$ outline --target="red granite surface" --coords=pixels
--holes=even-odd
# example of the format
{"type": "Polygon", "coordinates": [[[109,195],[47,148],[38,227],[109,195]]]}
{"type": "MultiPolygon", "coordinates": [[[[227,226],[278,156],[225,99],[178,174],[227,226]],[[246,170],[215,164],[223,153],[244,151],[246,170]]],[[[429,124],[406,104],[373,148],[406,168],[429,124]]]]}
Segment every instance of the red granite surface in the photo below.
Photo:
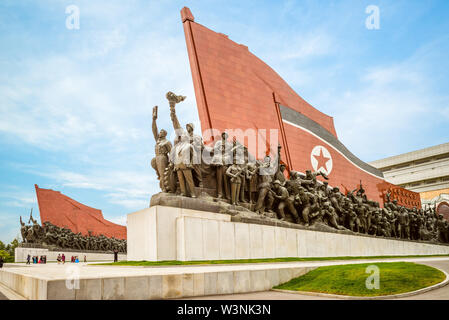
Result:
{"type": "Polygon", "coordinates": [[[445,202],[441,202],[438,206],[437,209],[437,213],[443,215],[446,220],[449,220],[449,203],[445,202]]]}
{"type": "Polygon", "coordinates": [[[88,235],[88,231],[92,231],[93,236],[102,234],[108,237],[114,237],[120,239],[126,239],[127,235],[127,231],[126,227],[110,222],[104,218],[101,210],[90,207],[80,203],[61,193],[50,189],[43,189],[35,185],[36,192],[40,214],[41,223],[48,221],[57,226],[71,229],[75,233],[81,232],[84,235],[88,235]]]}
{"type": "MultiPolygon", "coordinates": [[[[311,150],[316,146],[323,146],[329,151],[332,161],[332,170],[329,175],[329,185],[339,187],[341,191],[353,190],[359,186],[361,180],[368,198],[382,203],[386,200],[385,195],[389,189],[391,193],[391,200],[396,199],[399,204],[410,208],[414,206],[420,209],[421,205],[419,194],[394,185],[363,170],[356,166],[330,145],[305,131],[291,125],[285,124],[285,130],[292,160],[293,169],[303,172],[308,169],[312,168],[311,159],[311,150]]],[[[322,181],[324,181],[321,177],[317,177],[322,181]]]]}
{"type": "MultiPolygon", "coordinates": [[[[223,34],[215,32],[193,21],[193,16],[188,8],[183,8],[181,12],[195,91],[200,119],[203,131],[212,128],[222,131],[229,128],[276,129],[281,129],[274,96],[276,96],[276,101],[293,109],[313,119],[336,136],[333,122],[333,118],[317,110],[304,100],[270,67],[250,52],[246,46],[236,43],[223,34]]],[[[251,150],[255,155],[258,151],[251,150]]]]}
{"type": "MultiPolygon", "coordinates": [[[[282,146],[282,158],[291,170],[303,171],[312,168],[310,157],[313,148],[318,145],[325,146],[332,156],[333,168],[329,176],[329,185],[338,186],[343,192],[345,188],[353,190],[358,186],[361,179],[368,198],[383,203],[387,189],[402,190],[403,196],[399,193],[394,195],[400,204],[410,207],[421,205],[418,194],[395,186],[378,177],[363,170],[341,155],[335,148],[308,132],[283,122],[280,116],[278,103],[301,113],[316,122],[336,137],[333,118],[317,110],[303,99],[270,67],[250,52],[246,46],[232,41],[224,34],[215,32],[194,21],[194,17],[189,8],[183,7],[181,14],[199,115],[203,132],[211,127],[220,131],[239,128],[243,130],[252,129],[277,129],[279,133],[278,141],[282,146]]],[[[249,150],[253,154],[261,156],[261,148],[266,149],[266,144],[249,150]]],[[[248,146],[247,140],[241,142],[248,146]]]]}

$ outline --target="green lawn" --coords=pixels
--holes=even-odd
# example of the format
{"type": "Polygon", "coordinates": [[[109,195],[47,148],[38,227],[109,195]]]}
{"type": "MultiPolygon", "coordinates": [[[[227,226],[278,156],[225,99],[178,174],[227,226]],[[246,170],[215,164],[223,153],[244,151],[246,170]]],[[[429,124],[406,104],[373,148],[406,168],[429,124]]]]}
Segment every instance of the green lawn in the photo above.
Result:
{"type": "Polygon", "coordinates": [[[343,260],[377,259],[400,258],[430,257],[449,257],[449,255],[406,255],[402,256],[384,256],[356,257],[352,256],[344,257],[321,257],[303,258],[291,257],[281,258],[259,259],[250,259],[228,260],[215,260],[193,261],[179,261],[175,260],[165,261],[121,261],[113,263],[105,263],[93,264],[96,265],[131,266],[156,266],[179,265],[195,265],[218,264],[226,264],[249,263],[259,263],[282,262],[311,261],[343,260]]]}
{"type": "Polygon", "coordinates": [[[445,278],[445,274],[439,270],[428,266],[407,262],[383,262],[385,263],[362,264],[357,264],[333,266],[320,267],[302,276],[275,287],[277,289],[326,293],[353,296],[376,296],[396,294],[413,291],[433,285],[443,281],[445,278]],[[366,273],[366,268],[371,265],[376,265],[379,269],[379,289],[367,289],[365,282],[371,273],[366,273]]]}

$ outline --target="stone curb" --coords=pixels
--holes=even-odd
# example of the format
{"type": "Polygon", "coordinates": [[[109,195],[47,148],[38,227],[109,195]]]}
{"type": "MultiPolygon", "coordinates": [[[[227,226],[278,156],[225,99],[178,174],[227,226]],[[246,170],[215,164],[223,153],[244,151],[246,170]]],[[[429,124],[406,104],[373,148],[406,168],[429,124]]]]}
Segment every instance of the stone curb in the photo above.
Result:
{"type": "Polygon", "coordinates": [[[329,294],[317,292],[299,291],[288,290],[278,289],[271,289],[271,291],[281,292],[285,293],[294,294],[298,294],[312,296],[318,296],[343,300],[375,300],[396,299],[411,296],[417,295],[441,288],[449,284],[449,274],[443,270],[433,267],[439,270],[445,274],[446,278],[441,282],[431,286],[413,291],[399,294],[370,297],[356,296],[350,296],[333,294],[329,294]]]}
{"type": "Polygon", "coordinates": [[[27,300],[26,298],[15,292],[4,285],[0,283],[0,292],[9,300],[27,300]]]}

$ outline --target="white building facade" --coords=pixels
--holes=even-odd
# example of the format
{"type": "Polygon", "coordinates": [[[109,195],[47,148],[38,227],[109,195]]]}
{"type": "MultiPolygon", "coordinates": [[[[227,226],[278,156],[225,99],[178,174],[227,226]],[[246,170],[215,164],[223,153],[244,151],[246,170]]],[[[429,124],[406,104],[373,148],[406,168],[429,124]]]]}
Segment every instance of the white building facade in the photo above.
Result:
{"type": "Polygon", "coordinates": [[[435,205],[440,209],[438,210],[441,214],[448,212],[449,219],[449,143],[445,143],[439,145],[407,153],[371,162],[369,164],[382,171],[386,180],[389,182],[420,194],[422,205],[435,205]]]}

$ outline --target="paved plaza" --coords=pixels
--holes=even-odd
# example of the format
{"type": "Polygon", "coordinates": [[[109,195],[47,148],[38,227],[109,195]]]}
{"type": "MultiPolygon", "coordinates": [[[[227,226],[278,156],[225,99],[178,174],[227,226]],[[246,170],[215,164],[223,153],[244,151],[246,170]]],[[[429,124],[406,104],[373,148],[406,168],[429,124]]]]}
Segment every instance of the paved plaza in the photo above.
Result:
{"type": "Polygon", "coordinates": [[[449,269],[449,257],[429,257],[427,258],[403,258],[381,259],[343,260],[322,261],[259,263],[232,264],[210,265],[191,265],[185,266],[181,265],[171,266],[119,266],[95,265],[92,263],[71,263],[59,264],[55,263],[31,265],[21,264],[6,264],[5,267],[9,272],[32,276],[42,279],[51,280],[64,280],[75,268],[79,273],[80,279],[105,278],[129,276],[139,276],[177,274],[241,271],[252,270],[261,270],[287,268],[296,268],[301,267],[305,268],[335,265],[350,264],[374,263],[379,262],[399,262],[403,261],[408,262],[431,263],[443,262],[443,266],[447,264],[449,269]]]}

